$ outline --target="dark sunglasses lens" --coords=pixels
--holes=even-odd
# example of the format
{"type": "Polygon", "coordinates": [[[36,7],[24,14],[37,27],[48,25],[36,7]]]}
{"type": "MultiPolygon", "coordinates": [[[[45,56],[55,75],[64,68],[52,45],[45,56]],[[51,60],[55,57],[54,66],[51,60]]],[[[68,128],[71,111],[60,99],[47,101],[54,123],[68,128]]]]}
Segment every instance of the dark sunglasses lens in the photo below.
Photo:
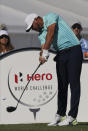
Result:
{"type": "Polygon", "coordinates": [[[2,35],[1,37],[0,35],[0,39],[5,38],[9,39],[8,38],[8,36],[6,35],[2,35]]]}
{"type": "Polygon", "coordinates": [[[74,24],[73,29],[77,29],[76,28],[80,30],[83,28],[79,27],[81,26],[75,25],[74,24]]]}

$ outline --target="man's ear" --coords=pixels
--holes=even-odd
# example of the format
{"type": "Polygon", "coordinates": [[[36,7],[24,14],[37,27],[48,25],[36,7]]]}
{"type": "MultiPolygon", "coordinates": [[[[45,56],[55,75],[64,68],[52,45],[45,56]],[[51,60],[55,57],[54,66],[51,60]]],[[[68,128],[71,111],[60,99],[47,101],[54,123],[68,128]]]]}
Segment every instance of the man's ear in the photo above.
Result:
{"type": "Polygon", "coordinates": [[[37,18],[33,19],[36,21],[39,19],[37,18]]]}

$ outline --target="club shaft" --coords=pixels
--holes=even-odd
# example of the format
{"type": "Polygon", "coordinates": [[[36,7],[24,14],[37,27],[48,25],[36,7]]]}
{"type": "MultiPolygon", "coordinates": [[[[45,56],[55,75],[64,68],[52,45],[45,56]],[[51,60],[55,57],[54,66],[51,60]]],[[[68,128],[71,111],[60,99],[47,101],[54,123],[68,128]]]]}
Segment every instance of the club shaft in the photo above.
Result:
{"type": "Polygon", "coordinates": [[[31,77],[28,81],[20,97],[17,103],[16,107],[17,109],[18,103],[19,105],[20,99],[21,99],[23,94],[31,80],[38,69],[41,65],[43,63],[40,63],[34,72],[31,77]]]}

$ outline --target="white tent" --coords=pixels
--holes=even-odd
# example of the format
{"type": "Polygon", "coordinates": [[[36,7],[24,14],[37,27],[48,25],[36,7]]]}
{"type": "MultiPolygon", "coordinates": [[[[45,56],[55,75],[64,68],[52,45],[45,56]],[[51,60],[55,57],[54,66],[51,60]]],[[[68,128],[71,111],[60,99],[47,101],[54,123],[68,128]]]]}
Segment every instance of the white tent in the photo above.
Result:
{"type": "MultiPolygon", "coordinates": [[[[24,20],[27,15],[27,14],[32,13],[36,13],[40,15],[41,16],[46,15],[48,13],[52,12],[57,13],[63,17],[67,22],[70,26],[74,23],[76,22],[80,22],[81,23],[83,27],[88,27],[88,1],[86,0],[0,0],[0,23],[4,23],[9,26],[13,28],[14,26],[16,31],[16,26],[18,26],[17,29],[21,26],[25,27],[25,25],[24,20]]],[[[21,27],[20,29],[22,29],[21,27]]]]}

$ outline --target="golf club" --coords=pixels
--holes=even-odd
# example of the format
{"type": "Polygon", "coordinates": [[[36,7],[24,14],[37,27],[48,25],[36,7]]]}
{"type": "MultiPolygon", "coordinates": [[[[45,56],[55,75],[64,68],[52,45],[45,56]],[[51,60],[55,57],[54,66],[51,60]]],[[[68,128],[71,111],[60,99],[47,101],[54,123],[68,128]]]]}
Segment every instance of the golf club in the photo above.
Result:
{"type": "Polygon", "coordinates": [[[31,77],[28,81],[28,82],[25,87],[17,103],[16,107],[14,107],[10,106],[6,108],[7,112],[12,112],[16,110],[20,101],[20,100],[22,97],[22,96],[28,85],[31,80],[38,69],[42,64],[43,63],[40,63],[34,72],[31,77]]]}

